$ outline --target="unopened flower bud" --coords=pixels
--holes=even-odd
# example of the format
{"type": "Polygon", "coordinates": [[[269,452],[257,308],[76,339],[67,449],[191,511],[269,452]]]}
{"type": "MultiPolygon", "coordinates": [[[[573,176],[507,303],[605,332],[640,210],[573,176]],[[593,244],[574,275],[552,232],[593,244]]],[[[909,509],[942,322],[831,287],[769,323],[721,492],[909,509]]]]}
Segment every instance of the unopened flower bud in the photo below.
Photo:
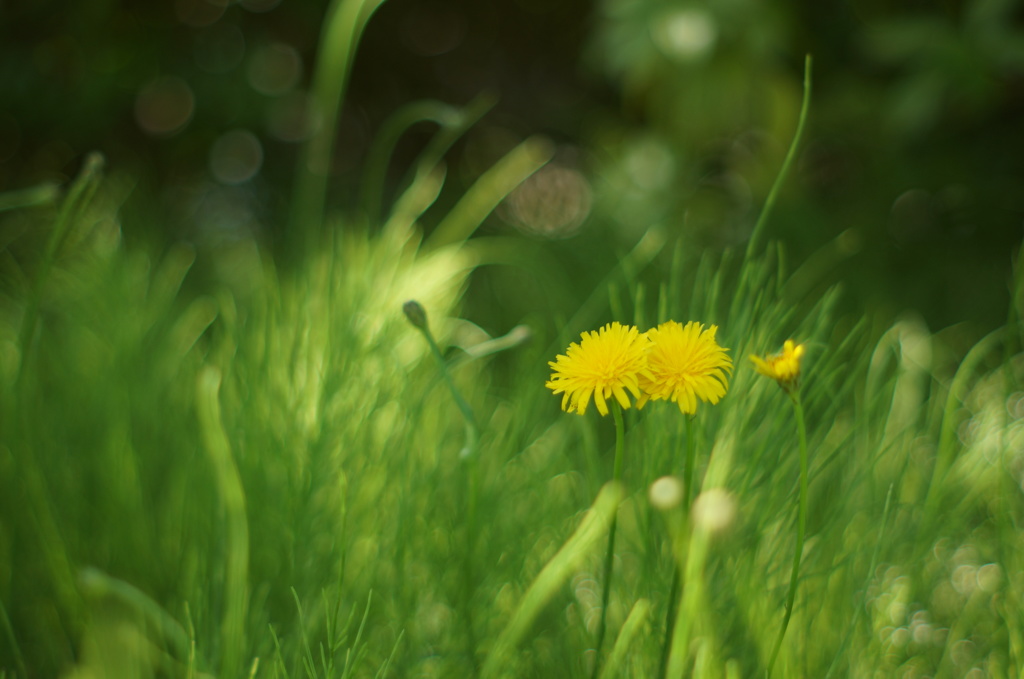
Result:
{"type": "Polygon", "coordinates": [[[700,494],[694,502],[692,510],[692,522],[699,528],[710,534],[718,534],[729,528],[734,522],[737,511],[735,498],[732,494],[722,488],[712,488],[700,494]]]}
{"type": "Polygon", "coordinates": [[[767,356],[763,358],[755,355],[749,357],[754,364],[756,369],[759,373],[776,381],[786,392],[791,394],[798,388],[801,371],[801,360],[805,352],[805,345],[796,343],[791,339],[785,341],[782,353],[767,356]]]}
{"type": "Polygon", "coordinates": [[[415,300],[409,300],[403,304],[403,311],[409,322],[414,326],[422,330],[427,329],[427,319],[425,310],[419,302],[415,300]]]}
{"type": "Polygon", "coordinates": [[[674,509],[680,505],[683,497],[683,487],[681,483],[677,478],[670,476],[666,476],[658,479],[650,486],[649,493],[649,499],[652,505],[657,509],[661,511],[669,511],[674,509]]]}

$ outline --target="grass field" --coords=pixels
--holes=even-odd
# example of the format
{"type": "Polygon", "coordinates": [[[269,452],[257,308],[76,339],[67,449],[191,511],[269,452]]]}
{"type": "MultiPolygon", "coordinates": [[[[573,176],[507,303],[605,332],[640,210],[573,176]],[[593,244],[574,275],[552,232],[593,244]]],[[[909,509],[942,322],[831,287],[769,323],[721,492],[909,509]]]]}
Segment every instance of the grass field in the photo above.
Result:
{"type": "Polygon", "coordinates": [[[977,343],[964,358],[910,317],[881,333],[832,312],[837,294],[794,301],[771,249],[747,258],[703,258],[694,272],[672,271],[649,302],[624,274],[640,247],[612,275],[620,320],[644,328],[671,317],[713,323],[737,364],[726,397],[717,405],[702,404],[690,425],[674,405],[656,402],[626,412],[622,486],[610,486],[613,418],[562,413],[545,383],[551,361],[587,322],[567,322],[561,335],[483,339],[455,348],[459,294],[478,257],[472,241],[431,248],[408,219],[395,218],[377,233],[338,236],[299,269],[285,273],[253,249],[244,284],[183,293],[194,252],[182,246],[157,259],[117,244],[102,190],[86,205],[92,175],[70,193],[53,224],[54,256],[26,273],[25,290],[5,298],[3,332],[3,665],[8,676],[133,676],[213,674],[227,676],[587,676],[601,605],[603,537],[618,504],[618,536],[608,612],[607,676],[658,676],[674,566],[683,572],[679,597],[690,621],[680,652],[694,677],[762,674],[783,616],[795,530],[799,468],[796,425],[786,392],[755,372],[745,356],[776,351],[788,336],[806,344],[802,382],[809,453],[809,517],[794,611],[775,676],[1016,676],[1021,657],[1019,486],[1023,404],[1017,321],[977,343]],[[652,508],[647,489],[659,476],[681,475],[690,432],[696,491],[725,526],[699,521],[688,503],[663,511],[652,508]],[[422,337],[402,316],[402,303],[413,295],[425,305],[453,381],[480,425],[475,442],[422,337]],[[491,375],[500,356],[504,379],[491,375]]]}
{"type": "MultiPolygon", "coordinates": [[[[581,306],[560,317],[533,317],[492,337],[464,316],[461,301],[477,267],[500,263],[492,242],[470,236],[492,207],[550,156],[544,144],[530,139],[487,172],[426,239],[417,221],[441,190],[440,148],[429,148],[411,184],[379,222],[334,224],[324,215],[321,177],[301,177],[292,219],[303,227],[294,250],[277,258],[255,243],[243,243],[218,262],[220,277],[194,276],[197,249],[183,244],[162,251],[120,240],[120,191],[95,157],[63,196],[31,211],[33,256],[4,259],[0,318],[0,676],[7,677],[636,677],[763,677],[781,637],[773,677],[1019,677],[1024,661],[1024,556],[1020,528],[1024,471],[1024,372],[1020,319],[1024,279],[1019,258],[1004,327],[968,345],[956,328],[934,335],[912,314],[885,328],[868,313],[839,312],[840,289],[818,293],[791,272],[766,220],[745,252],[695,252],[667,228],[649,227],[581,306]],[[668,320],[714,324],[735,365],[723,400],[687,416],[665,401],[623,411],[621,480],[615,481],[616,417],[562,412],[546,383],[556,356],[587,332],[614,320],[646,330],[668,320]],[[806,520],[791,617],[783,630],[798,538],[801,468],[799,429],[792,399],[747,358],[777,353],[790,337],[805,347],[798,390],[806,429],[806,520]],[[402,312],[410,298],[423,305],[439,354],[402,312]],[[609,578],[605,552],[612,526],[616,535],[609,578]]],[[[351,3],[359,11],[334,18],[353,46],[373,3],[351,3]]]]}

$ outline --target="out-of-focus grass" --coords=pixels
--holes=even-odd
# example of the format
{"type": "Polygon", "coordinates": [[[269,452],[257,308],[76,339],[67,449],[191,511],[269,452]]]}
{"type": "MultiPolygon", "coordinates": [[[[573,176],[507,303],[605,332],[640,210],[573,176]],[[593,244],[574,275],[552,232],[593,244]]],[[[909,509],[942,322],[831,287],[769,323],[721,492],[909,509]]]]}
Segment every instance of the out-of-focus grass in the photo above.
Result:
{"type": "MultiPolygon", "coordinates": [[[[306,266],[286,275],[254,253],[245,285],[181,292],[195,253],[181,246],[158,258],[116,242],[116,212],[102,191],[76,208],[47,268],[37,267],[33,286],[6,290],[2,331],[2,635],[0,663],[10,675],[138,676],[214,674],[220,676],[586,676],[599,611],[601,568],[594,532],[607,520],[607,499],[582,518],[609,473],[610,422],[560,413],[544,384],[546,364],[565,339],[550,337],[511,349],[512,377],[495,383],[487,360],[451,355],[453,377],[480,419],[478,514],[470,543],[463,508],[462,421],[419,336],[400,315],[403,300],[419,298],[447,347],[466,275],[486,251],[461,242],[426,250],[411,219],[396,217],[376,235],[350,231],[311,255],[306,266]]],[[[1014,676],[1021,657],[1019,510],[1022,400],[1016,325],[981,343],[961,368],[945,341],[909,317],[874,339],[866,324],[834,317],[835,290],[817,301],[787,298],[787,277],[770,250],[744,261],[707,255],[692,269],[680,254],[655,296],[613,271],[619,320],[649,325],[669,317],[716,323],[738,365],[727,396],[718,406],[702,406],[694,422],[699,480],[726,491],[737,517],[723,533],[685,532],[683,597],[696,592],[685,659],[694,676],[755,676],[762,673],[782,616],[794,530],[797,469],[794,423],[784,393],[745,364],[747,354],[771,351],[790,335],[808,344],[804,392],[811,452],[810,519],[796,606],[774,676],[1014,676]]],[[[646,489],[658,476],[681,473],[682,416],[667,404],[628,412],[623,498],[609,618],[610,645],[620,676],[657,676],[672,567],[668,526],[647,502],[646,489]]]]}

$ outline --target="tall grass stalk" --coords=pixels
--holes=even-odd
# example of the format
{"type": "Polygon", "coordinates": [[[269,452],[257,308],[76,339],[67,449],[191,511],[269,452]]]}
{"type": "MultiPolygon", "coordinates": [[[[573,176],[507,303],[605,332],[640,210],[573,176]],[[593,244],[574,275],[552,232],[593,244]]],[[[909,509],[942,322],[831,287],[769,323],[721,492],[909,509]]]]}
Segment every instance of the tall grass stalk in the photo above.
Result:
{"type": "Polygon", "coordinates": [[[950,384],[943,411],[938,448],[925,500],[925,530],[931,530],[938,519],[939,507],[944,479],[953,461],[957,445],[957,429],[961,422],[958,411],[962,406],[967,394],[968,384],[975,376],[979,363],[991,352],[1007,341],[1007,336],[1012,330],[1008,327],[1003,327],[985,336],[970,349],[959,366],[950,384]]]}
{"type": "Polygon", "coordinates": [[[311,91],[311,108],[308,121],[313,131],[303,146],[297,170],[289,223],[290,237],[293,247],[308,247],[320,233],[324,217],[330,165],[333,156],[336,129],[359,40],[370,18],[385,0],[333,0],[324,21],[311,91]]]}
{"type": "Polygon", "coordinates": [[[647,620],[651,607],[651,602],[646,599],[640,599],[633,606],[623,625],[600,675],[601,679],[612,679],[621,675],[623,666],[630,651],[631,646],[634,640],[641,631],[647,620]]]}
{"type": "Polygon", "coordinates": [[[555,152],[552,143],[543,137],[531,137],[519,144],[478,178],[437,226],[426,242],[426,247],[430,249],[463,242],[495,208],[504,197],[550,160],[555,152]]]}
{"type": "Polygon", "coordinates": [[[394,148],[403,134],[416,123],[433,122],[441,129],[431,140],[409,172],[411,176],[403,188],[408,188],[437,170],[442,158],[456,140],[481,119],[495,104],[493,96],[481,95],[472,101],[463,109],[434,101],[418,101],[403,107],[387,119],[374,139],[368,156],[360,202],[370,225],[377,225],[387,220],[381,220],[381,206],[388,166],[394,148]]]}
{"type": "Polygon", "coordinates": [[[28,675],[26,665],[9,617],[6,608],[0,599],[0,623],[3,627],[4,636],[14,658],[15,668],[19,675],[24,676],[28,675]]]}
{"type": "Polygon", "coordinates": [[[208,367],[200,374],[197,384],[197,407],[202,439],[214,471],[215,478],[226,517],[226,557],[224,579],[225,589],[221,628],[221,675],[228,677],[236,676],[241,668],[246,647],[245,633],[248,595],[249,531],[245,503],[245,493],[237,467],[232,457],[230,444],[222,424],[219,397],[221,375],[216,368],[208,367]]]}
{"type": "Polygon", "coordinates": [[[753,255],[761,250],[765,226],[772,211],[782,186],[787,178],[801,141],[808,116],[810,106],[812,79],[812,55],[806,54],[804,62],[803,95],[800,112],[793,138],[785,156],[783,163],[769,192],[747,244],[746,253],[746,259],[750,259],[753,255]]]}
{"type": "Polygon", "coordinates": [[[44,286],[48,283],[52,268],[60,250],[70,232],[97,191],[101,181],[104,162],[103,156],[97,153],[92,153],[87,156],[82,169],[62,201],[32,283],[28,307],[22,320],[19,347],[21,354],[20,359],[19,375],[31,361],[34,336],[39,312],[40,299],[44,286]]]}
{"type": "MultiPolygon", "coordinates": [[[[799,117],[795,131],[782,164],[777,174],[749,238],[743,259],[744,264],[752,263],[753,259],[760,256],[768,256],[763,247],[764,232],[778,196],[788,176],[803,137],[804,131],[809,114],[812,90],[812,57],[807,53],[804,64],[803,93],[799,117]]],[[[743,314],[743,305],[752,310],[758,310],[762,306],[758,298],[761,293],[753,284],[754,278],[749,274],[758,267],[744,266],[741,270],[729,308],[729,316],[735,320],[743,314]],[[755,298],[751,304],[751,296],[755,298]]],[[[735,330],[741,332],[750,329],[751,315],[746,318],[743,323],[734,323],[735,330]]],[[[776,287],[781,290],[784,267],[780,265],[777,269],[776,287]]],[[[783,253],[780,247],[776,252],[781,261],[783,253]]],[[[695,286],[694,293],[695,299],[699,289],[695,286]]],[[[723,278],[719,277],[716,282],[721,283],[723,278]]]]}
{"type": "Polygon", "coordinates": [[[498,636],[482,668],[481,677],[488,679],[502,675],[504,665],[517,645],[521,643],[532,625],[543,609],[572,575],[606,531],[610,531],[623,497],[623,490],[618,482],[610,482],[603,487],[576,530],[535,578],[524,594],[511,619],[498,636]]]}
{"type": "Polygon", "coordinates": [[[56,183],[47,182],[27,188],[0,193],[0,212],[37,206],[53,204],[59,198],[59,187],[56,183]]]}
{"type": "Polygon", "coordinates": [[[837,672],[844,658],[844,654],[864,615],[868,597],[868,591],[876,569],[884,540],[892,506],[893,488],[890,484],[886,497],[877,538],[867,571],[869,575],[860,593],[860,597],[863,603],[855,608],[854,614],[838,650],[823,679],[829,679],[837,672]]]}

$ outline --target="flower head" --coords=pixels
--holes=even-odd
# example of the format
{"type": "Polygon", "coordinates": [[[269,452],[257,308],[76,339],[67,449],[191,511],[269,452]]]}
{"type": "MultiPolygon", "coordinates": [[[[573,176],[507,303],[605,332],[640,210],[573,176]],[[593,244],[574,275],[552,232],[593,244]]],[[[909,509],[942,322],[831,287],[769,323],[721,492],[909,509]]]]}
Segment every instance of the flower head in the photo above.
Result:
{"type": "Polygon", "coordinates": [[[785,341],[782,352],[762,358],[753,355],[749,357],[759,373],[774,380],[784,389],[789,392],[797,386],[800,375],[800,361],[805,352],[805,346],[795,344],[791,339],[785,341]]]}
{"type": "Polygon", "coordinates": [[[583,332],[579,343],[571,343],[565,355],[557,355],[555,362],[548,362],[553,372],[546,386],[556,394],[563,393],[562,410],[584,415],[592,397],[600,414],[607,415],[609,410],[606,400],[613,397],[626,410],[632,405],[628,394],[640,399],[639,378],[646,373],[645,348],[647,344],[646,335],[639,333],[637,328],[613,322],[594,332],[583,332]]]}
{"type": "Polygon", "coordinates": [[[728,376],[732,371],[732,361],[716,340],[717,326],[713,325],[706,329],[702,324],[690,321],[684,326],[674,321],[668,321],[647,332],[650,342],[648,349],[648,376],[641,380],[641,388],[644,393],[637,407],[642,407],[648,399],[657,400],[666,399],[676,403],[683,414],[695,414],[698,400],[715,404],[725,395],[728,388],[728,376]]]}

